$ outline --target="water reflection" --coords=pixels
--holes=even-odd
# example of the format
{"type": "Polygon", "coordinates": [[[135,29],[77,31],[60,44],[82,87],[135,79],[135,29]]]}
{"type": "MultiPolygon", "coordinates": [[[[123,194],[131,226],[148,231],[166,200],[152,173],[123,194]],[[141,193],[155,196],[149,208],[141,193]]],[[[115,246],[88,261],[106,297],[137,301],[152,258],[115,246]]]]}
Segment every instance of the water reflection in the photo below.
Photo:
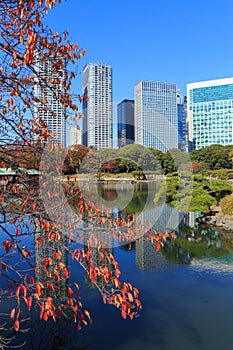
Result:
{"type": "MultiPolygon", "coordinates": [[[[118,214],[125,218],[136,210],[140,213],[144,222],[153,222],[153,229],[159,232],[174,231],[177,236],[176,240],[169,240],[161,250],[155,252],[155,245],[149,241],[145,235],[140,239],[119,247],[115,247],[113,237],[108,230],[101,230],[101,239],[106,242],[106,251],[118,259],[125,278],[129,281],[133,279],[143,298],[143,309],[142,316],[131,323],[120,319],[115,309],[103,305],[98,289],[105,287],[112,288],[102,278],[98,278],[95,284],[91,281],[87,272],[89,268],[89,259],[84,262],[86,270],[70,266],[67,257],[67,248],[71,245],[61,233],[60,241],[46,241],[46,232],[40,229],[35,232],[35,263],[37,267],[37,281],[46,284],[48,280],[56,285],[56,290],[47,291],[45,296],[54,295],[58,301],[67,298],[67,286],[77,278],[84,293],[84,299],[96,319],[93,326],[84,330],[83,336],[78,334],[72,321],[64,320],[58,320],[57,324],[40,322],[35,312],[31,314],[32,331],[30,334],[20,335],[23,339],[27,338],[28,348],[43,349],[63,349],[80,348],[79,343],[88,344],[86,348],[91,350],[98,349],[138,349],[143,348],[157,350],[163,348],[173,350],[174,346],[182,350],[198,348],[200,350],[226,348],[232,339],[231,325],[233,321],[230,304],[233,290],[233,285],[230,280],[233,269],[233,240],[210,227],[199,225],[196,221],[199,213],[191,213],[181,214],[176,209],[166,205],[156,207],[153,203],[153,196],[155,192],[148,194],[148,187],[134,185],[132,200],[126,207],[122,207],[125,197],[129,198],[132,192],[132,186],[128,194],[126,185],[119,185],[112,187],[101,184],[97,186],[94,193],[102,196],[104,200],[112,205],[112,214],[111,218],[113,227],[118,214]],[[53,270],[55,265],[54,251],[61,252],[60,262],[69,268],[75,274],[69,278],[56,279],[54,274],[48,279],[48,272],[43,269],[43,257],[50,257],[52,262],[49,269],[53,270]],[[221,342],[218,337],[217,330],[223,325],[221,342]],[[120,208],[115,205],[116,199],[121,203],[120,208]],[[38,244],[38,237],[42,237],[41,245],[38,244]],[[212,329],[216,331],[213,336],[212,329]]],[[[83,245],[86,252],[90,233],[97,234],[98,230],[93,222],[85,219],[79,229],[83,239],[83,245]]],[[[113,267],[111,263],[99,255],[93,246],[93,264],[97,266],[107,266],[110,272],[113,267]]]]}
{"type": "Polygon", "coordinates": [[[36,280],[41,283],[45,286],[44,291],[44,297],[51,297],[55,300],[59,302],[66,300],[68,296],[67,289],[68,291],[68,279],[64,277],[63,269],[68,267],[67,252],[67,237],[63,232],[59,233],[59,238],[54,235],[55,233],[48,238],[48,232],[41,228],[38,220],[35,217],[35,231],[34,240],[35,252],[36,280]]]}

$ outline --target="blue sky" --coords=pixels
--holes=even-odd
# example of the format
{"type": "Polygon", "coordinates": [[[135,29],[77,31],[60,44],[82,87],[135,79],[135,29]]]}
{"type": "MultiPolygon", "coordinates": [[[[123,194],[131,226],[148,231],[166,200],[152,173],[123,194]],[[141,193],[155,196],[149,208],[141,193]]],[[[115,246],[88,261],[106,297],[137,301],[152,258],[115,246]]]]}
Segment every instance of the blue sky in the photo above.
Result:
{"type": "Polygon", "coordinates": [[[71,40],[79,43],[80,48],[84,47],[87,51],[85,56],[78,62],[78,76],[73,88],[76,93],[81,93],[82,69],[87,62],[104,61],[113,66],[113,101],[118,102],[126,98],[133,98],[134,92],[134,84],[141,80],[149,80],[176,83],[183,93],[185,93],[187,83],[197,81],[229,77],[233,76],[233,0],[166,0],[162,1],[154,0],[88,0],[84,1],[74,0],[64,1],[59,5],[46,17],[46,21],[55,31],[62,32],[65,28],[69,31],[71,40]]]}

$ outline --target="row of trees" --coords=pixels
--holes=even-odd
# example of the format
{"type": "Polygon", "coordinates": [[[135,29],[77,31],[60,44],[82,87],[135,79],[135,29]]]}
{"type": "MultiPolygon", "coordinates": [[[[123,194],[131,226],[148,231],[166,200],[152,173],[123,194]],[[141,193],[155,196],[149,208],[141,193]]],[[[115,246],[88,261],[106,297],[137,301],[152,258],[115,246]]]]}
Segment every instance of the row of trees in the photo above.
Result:
{"type": "Polygon", "coordinates": [[[233,169],[233,146],[212,145],[206,148],[195,150],[189,153],[185,153],[175,149],[171,149],[164,153],[158,150],[148,149],[140,145],[128,145],[119,149],[103,149],[99,151],[81,145],[71,146],[65,161],[65,173],[74,174],[79,171],[89,173],[97,172],[110,173],[127,173],[140,170],[145,171],[152,171],[159,174],[163,173],[167,174],[179,171],[191,171],[195,173],[225,169],[233,169]]]}

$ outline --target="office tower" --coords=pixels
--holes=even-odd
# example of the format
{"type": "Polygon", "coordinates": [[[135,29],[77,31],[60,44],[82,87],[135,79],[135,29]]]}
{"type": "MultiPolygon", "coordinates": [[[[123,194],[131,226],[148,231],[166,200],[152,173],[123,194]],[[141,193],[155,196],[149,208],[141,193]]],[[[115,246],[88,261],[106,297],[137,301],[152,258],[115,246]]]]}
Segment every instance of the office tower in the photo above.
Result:
{"type": "Polygon", "coordinates": [[[189,84],[187,84],[187,105],[189,125],[189,141],[192,142],[193,149],[198,149],[215,144],[227,145],[233,143],[233,78],[225,78],[227,79],[222,79],[198,82],[189,84]]]}
{"type": "Polygon", "coordinates": [[[118,148],[118,123],[117,108],[118,104],[117,102],[113,102],[113,106],[112,123],[112,136],[113,134],[112,147],[114,148],[118,148]]]}
{"type": "Polygon", "coordinates": [[[36,102],[34,106],[34,118],[37,120],[42,119],[48,127],[48,130],[50,130],[55,141],[60,145],[66,146],[66,127],[65,110],[64,106],[60,103],[60,96],[62,95],[64,87],[61,85],[65,78],[66,67],[64,58],[52,58],[41,59],[36,57],[34,64],[35,74],[34,97],[40,102],[36,102]],[[54,82],[58,82],[55,84],[54,82]]]}
{"type": "Polygon", "coordinates": [[[187,97],[185,96],[180,95],[180,93],[178,90],[177,99],[178,119],[178,146],[179,150],[184,151],[188,151],[188,130],[187,111],[187,97]]]}
{"type": "Polygon", "coordinates": [[[135,86],[135,143],[143,145],[144,147],[148,147],[163,151],[164,152],[171,148],[178,148],[178,124],[177,101],[177,88],[176,84],[147,81],[140,81],[135,86]]]}
{"type": "Polygon", "coordinates": [[[81,129],[78,127],[72,127],[70,130],[70,145],[82,144],[81,129]]]}
{"type": "Polygon", "coordinates": [[[83,70],[83,95],[88,97],[86,100],[84,97],[83,106],[83,144],[87,146],[93,146],[97,149],[107,148],[112,147],[112,67],[104,63],[88,63],[83,70]]]}
{"type": "Polygon", "coordinates": [[[130,100],[126,99],[121,102],[118,105],[118,144],[119,148],[129,144],[133,144],[134,142],[134,100],[130,100]]]}

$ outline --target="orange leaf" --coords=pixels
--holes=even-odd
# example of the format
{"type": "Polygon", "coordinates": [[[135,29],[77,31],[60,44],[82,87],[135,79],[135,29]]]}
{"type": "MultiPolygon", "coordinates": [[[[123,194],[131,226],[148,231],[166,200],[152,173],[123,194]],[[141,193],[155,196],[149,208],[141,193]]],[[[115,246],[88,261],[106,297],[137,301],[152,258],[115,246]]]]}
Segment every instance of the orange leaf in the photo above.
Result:
{"type": "Polygon", "coordinates": [[[14,307],[11,311],[10,316],[11,320],[12,319],[14,318],[16,309],[14,307]]]}
{"type": "Polygon", "coordinates": [[[22,250],[22,253],[24,257],[25,257],[29,256],[30,258],[31,254],[30,251],[26,250],[22,250]]]}
{"type": "Polygon", "coordinates": [[[102,297],[103,299],[104,304],[106,304],[106,293],[104,293],[102,297]]]}

